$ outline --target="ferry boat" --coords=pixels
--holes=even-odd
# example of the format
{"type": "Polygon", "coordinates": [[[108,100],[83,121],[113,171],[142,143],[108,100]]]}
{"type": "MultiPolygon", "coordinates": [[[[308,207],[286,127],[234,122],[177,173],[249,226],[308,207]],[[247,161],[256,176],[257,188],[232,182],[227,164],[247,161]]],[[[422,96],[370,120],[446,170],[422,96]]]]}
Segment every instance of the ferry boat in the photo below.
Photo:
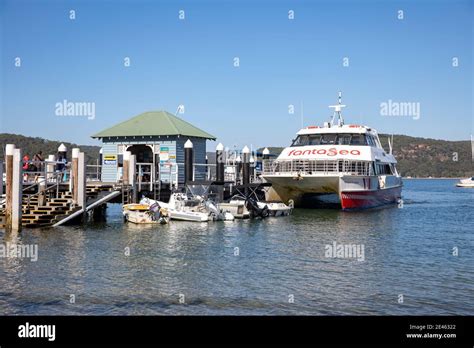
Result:
{"type": "Polygon", "coordinates": [[[392,143],[389,138],[389,152],[385,151],[381,145],[377,131],[370,127],[352,124],[345,124],[342,114],[342,109],[347,106],[341,103],[341,93],[339,93],[338,104],[329,106],[334,112],[330,122],[325,122],[323,126],[309,126],[300,130],[290,146],[284,149],[275,160],[263,160],[262,178],[273,185],[266,199],[279,199],[285,202],[293,200],[298,207],[308,202],[312,204],[319,203],[335,205],[345,210],[372,208],[387,204],[396,203],[401,200],[402,180],[396,169],[397,162],[392,153],[392,143]]]}

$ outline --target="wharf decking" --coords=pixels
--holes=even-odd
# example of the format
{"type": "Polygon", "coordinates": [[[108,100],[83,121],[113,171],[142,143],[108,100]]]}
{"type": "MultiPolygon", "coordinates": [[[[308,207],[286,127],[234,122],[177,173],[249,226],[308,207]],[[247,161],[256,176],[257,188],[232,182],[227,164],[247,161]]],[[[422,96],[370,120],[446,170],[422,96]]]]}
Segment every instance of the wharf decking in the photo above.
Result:
{"type": "MultiPolygon", "coordinates": [[[[59,195],[46,194],[43,202],[40,202],[41,198],[37,195],[32,196],[26,189],[22,197],[22,227],[32,228],[45,227],[51,226],[70,216],[80,210],[85,210],[75,205],[72,198],[72,194],[69,190],[69,183],[59,184],[59,195]]],[[[88,206],[93,204],[107,195],[108,193],[121,190],[121,186],[109,183],[91,182],[86,185],[86,201],[88,206]]],[[[5,228],[5,221],[4,210],[0,209],[0,228],[5,228]]],[[[1,202],[0,207],[5,205],[1,202]]]]}

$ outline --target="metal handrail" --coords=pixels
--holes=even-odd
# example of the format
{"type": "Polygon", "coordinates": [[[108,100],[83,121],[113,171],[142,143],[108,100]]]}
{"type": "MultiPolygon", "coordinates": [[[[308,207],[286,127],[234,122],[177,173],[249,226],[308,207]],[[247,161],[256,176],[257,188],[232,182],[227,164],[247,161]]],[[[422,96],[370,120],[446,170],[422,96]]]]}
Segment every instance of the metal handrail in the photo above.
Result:
{"type": "MultiPolygon", "coordinates": [[[[50,191],[52,188],[56,187],[56,198],[60,197],[59,196],[59,176],[61,176],[64,174],[61,172],[53,174],[56,176],[56,182],[52,185],[48,187],[48,186],[43,190],[37,190],[39,191],[33,194],[29,194],[27,198],[27,206],[29,209],[30,205],[31,198],[38,196],[43,193],[50,191]]],[[[38,182],[22,190],[22,192],[29,188],[36,186],[38,186],[39,188],[40,183],[46,182],[47,185],[47,178],[46,178],[40,182],[38,182]]]]}

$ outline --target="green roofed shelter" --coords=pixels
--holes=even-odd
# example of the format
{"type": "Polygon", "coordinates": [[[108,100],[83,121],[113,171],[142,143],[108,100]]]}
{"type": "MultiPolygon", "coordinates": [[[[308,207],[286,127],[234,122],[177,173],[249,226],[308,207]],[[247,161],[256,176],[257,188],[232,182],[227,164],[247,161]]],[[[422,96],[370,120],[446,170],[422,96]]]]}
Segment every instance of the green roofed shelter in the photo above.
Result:
{"type": "Polygon", "coordinates": [[[104,130],[92,136],[92,138],[118,137],[141,136],[185,136],[215,140],[216,137],[175,116],[168,112],[164,111],[154,111],[143,113],[104,130]]]}
{"type": "Polygon", "coordinates": [[[193,143],[194,155],[194,180],[204,180],[206,176],[206,140],[216,140],[216,137],[200,129],[186,121],[166,111],[150,111],[138,115],[92,135],[92,138],[102,139],[101,182],[120,182],[122,175],[123,153],[127,151],[136,156],[137,172],[141,183],[148,182],[151,191],[156,183],[177,187],[184,182],[184,144],[188,139],[193,143]]]}

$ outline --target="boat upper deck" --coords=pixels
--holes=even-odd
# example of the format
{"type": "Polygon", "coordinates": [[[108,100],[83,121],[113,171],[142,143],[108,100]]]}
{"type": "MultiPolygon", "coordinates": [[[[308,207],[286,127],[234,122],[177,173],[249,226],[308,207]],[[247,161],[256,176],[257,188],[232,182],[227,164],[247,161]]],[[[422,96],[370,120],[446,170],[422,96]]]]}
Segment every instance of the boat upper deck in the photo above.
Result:
{"type": "Polygon", "coordinates": [[[346,125],[334,125],[330,126],[327,122],[324,126],[318,126],[314,125],[308,126],[304,128],[297,132],[298,135],[307,134],[332,134],[339,133],[360,134],[364,134],[368,133],[376,136],[377,132],[376,130],[367,126],[357,125],[352,124],[346,125]]]}

